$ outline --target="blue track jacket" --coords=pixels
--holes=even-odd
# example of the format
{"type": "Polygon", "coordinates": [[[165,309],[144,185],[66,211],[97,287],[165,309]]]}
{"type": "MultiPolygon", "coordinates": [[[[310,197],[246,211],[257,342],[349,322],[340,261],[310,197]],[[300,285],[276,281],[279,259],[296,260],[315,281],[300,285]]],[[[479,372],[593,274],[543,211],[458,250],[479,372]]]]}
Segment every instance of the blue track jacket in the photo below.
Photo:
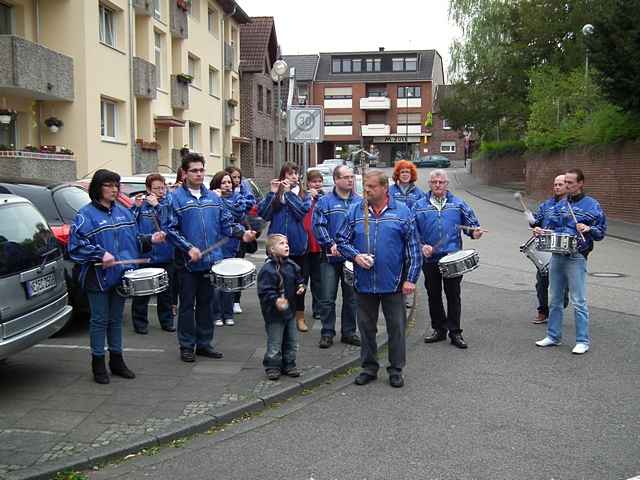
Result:
{"type": "MultiPolygon", "coordinates": [[[[134,205],[131,210],[137,223],[139,232],[145,234],[152,234],[157,231],[156,220],[162,231],[166,232],[170,224],[172,212],[171,211],[170,196],[166,195],[155,208],[145,200],[140,208],[134,205]]],[[[168,240],[160,244],[153,245],[152,250],[144,255],[145,258],[150,258],[152,264],[157,264],[172,263],[174,259],[174,247],[168,240]]]]}
{"type": "Polygon", "coordinates": [[[265,220],[270,222],[268,234],[282,234],[287,236],[290,249],[290,256],[299,256],[307,253],[308,241],[307,234],[304,229],[303,222],[305,216],[311,207],[311,196],[306,192],[303,198],[292,192],[284,192],[285,203],[273,206],[280,201],[273,192],[270,192],[261,203],[259,207],[259,215],[265,220]]]}
{"type": "MultiPolygon", "coordinates": [[[[241,193],[234,192],[229,196],[220,197],[224,207],[233,217],[234,222],[241,224],[243,223],[247,209],[248,201],[241,193]]],[[[233,238],[222,246],[223,258],[235,258],[240,245],[240,238],[233,238]]]]}
{"type": "Polygon", "coordinates": [[[414,184],[412,184],[404,191],[395,183],[389,187],[389,194],[397,201],[404,203],[409,209],[413,208],[415,203],[427,194],[414,184]]]}
{"type": "Polygon", "coordinates": [[[192,247],[196,247],[202,251],[219,241],[224,237],[240,238],[244,232],[244,228],[235,222],[231,214],[224,207],[219,196],[202,185],[200,190],[201,196],[198,200],[189,190],[186,184],[172,192],[172,219],[167,232],[169,240],[184,254],[186,270],[195,272],[209,271],[213,264],[223,259],[222,248],[217,248],[207,254],[197,262],[190,262],[187,253],[192,247]]]}
{"type": "MultiPolygon", "coordinates": [[[[479,222],[473,210],[461,199],[446,191],[446,202],[441,212],[430,202],[432,192],[428,192],[425,197],[417,202],[414,206],[413,212],[415,216],[416,226],[421,245],[431,245],[436,249],[435,253],[425,260],[430,263],[438,262],[444,256],[462,249],[462,238],[460,226],[479,227],[479,222]]],[[[464,232],[471,238],[472,232],[464,232]]]]}
{"type": "MultiPolygon", "coordinates": [[[[316,204],[313,213],[313,231],[316,239],[321,246],[324,252],[327,253],[333,244],[336,243],[336,234],[348,212],[349,208],[356,202],[360,201],[362,198],[353,191],[346,200],[339,196],[334,188],[332,192],[321,197],[316,204]]],[[[332,256],[330,255],[326,257],[329,263],[342,263],[345,259],[341,256],[332,256]]]]}
{"type": "Polygon", "coordinates": [[[116,202],[112,203],[111,208],[107,208],[96,202],[91,202],[78,211],[71,229],[68,250],[71,259],[80,265],[80,283],[84,289],[95,290],[104,292],[121,283],[122,276],[125,271],[137,268],[134,264],[122,264],[107,268],[95,267],[94,263],[101,262],[105,252],[109,252],[118,260],[134,259],[141,257],[141,252],[151,250],[151,235],[139,234],[133,214],[127,209],[116,202]]]}
{"type": "Polygon", "coordinates": [[[296,293],[299,286],[304,284],[304,280],[302,276],[300,267],[294,262],[288,258],[281,259],[279,263],[275,258],[269,257],[265,262],[258,275],[257,287],[261,310],[266,323],[293,319],[295,315],[296,293]],[[289,308],[282,312],[278,310],[275,305],[276,299],[283,294],[289,303],[289,308]]]}
{"type": "Polygon", "coordinates": [[[549,218],[551,213],[557,202],[563,198],[553,196],[540,204],[537,210],[534,215],[535,221],[531,226],[534,227],[540,227],[544,229],[548,227],[549,218]]]}
{"type": "Polygon", "coordinates": [[[375,255],[374,266],[368,270],[361,268],[354,261],[355,281],[355,288],[358,293],[369,294],[382,294],[400,292],[404,280],[416,283],[420,274],[421,256],[413,214],[405,204],[395,201],[390,195],[387,206],[377,217],[370,206],[368,226],[369,230],[368,241],[365,235],[363,200],[359,200],[352,205],[336,235],[337,245],[340,252],[346,259],[353,261],[357,254],[368,252],[375,255]]]}

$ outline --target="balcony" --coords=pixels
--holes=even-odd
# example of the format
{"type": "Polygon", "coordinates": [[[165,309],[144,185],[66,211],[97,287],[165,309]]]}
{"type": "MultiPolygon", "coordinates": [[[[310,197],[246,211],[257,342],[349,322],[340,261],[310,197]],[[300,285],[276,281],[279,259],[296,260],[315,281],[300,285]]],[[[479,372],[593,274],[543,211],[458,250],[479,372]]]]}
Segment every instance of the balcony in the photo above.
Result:
{"type": "Polygon", "coordinates": [[[156,66],[153,64],[145,60],[138,57],[133,57],[133,84],[134,94],[136,97],[150,99],[155,99],[157,95],[156,88],[156,66]]]}
{"type": "Polygon", "coordinates": [[[43,46],[14,35],[0,35],[0,96],[17,95],[37,100],[74,101],[74,90],[73,59],[43,46]]]}
{"type": "Polygon", "coordinates": [[[346,99],[324,99],[324,108],[339,108],[352,109],[352,98],[346,99]]]}
{"type": "Polygon", "coordinates": [[[332,135],[337,136],[335,135],[340,135],[345,136],[343,135],[351,136],[353,128],[349,125],[344,126],[324,126],[324,134],[328,136],[332,135]]]}
{"type": "Polygon", "coordinates": [[[224,69],[227,71],[235,70],[234,65],[235,67],[235,50],[234,46],[225,42],[224,45],[224,69]]]}
{"type": "Polygon", "coordinates": [[[386,110],[390,109],[391,105],[390,99],[387,97],[383,97],[366,97],[360,99],[360,109],[365,110],[386,110]]]}
{"type": "Polygon", "coordinates": [[[0,176],[28,178],[45,178],[52,181],[72,181],[77,178],[76,163],[74,155],[70,155],[57,153],[44,153],[16,150],[0,150],[0,176]]]}
{"type": "Polygon", "coordinates": [[[386,124],[366,124],[361,127],[362,132],[362,136],[386,136],[390,134],[390,126],[386,124]]]}
{"type": "Polygon", "coordinates": [[[147,149],[142,144],[136,143],[134,151],[134,174],[142,173],[155,172],[158,170],[159,156],[157,150],[147,149]]]}
{"type": "Polygon", "coordinates": [[[187,11],[180,7],[176,0],[169,1],[170,7],[170,29],[171,33],[174,38],[186,39],[188,36],[188,15],[187,11]]]}
{"type": "Polygon", "coordinates": [[[421,125],[398,125],[397,128],[397,134],[404,135],[412,135],[410,134],[420,135],[422,132],[421,125]]]}
{"type": "Polygon", "coordinates": [[[235,106],[229,103],[224,104],[225,118],[225,125],[226,127],[230,127],[234,125],[235,119],[235,106]]]}
{"type": "Polygon", "coordinates": [[[177,75],[171,75],[171,104],[172,108],[177,109],[189,109],[189,84],[178,80],[177,75]]]}
{"type": "Polygon", "coordinates": [[[133,6],[136,14],[146,16],[153,16],[154,13],[153,2],[152,0],[133,0],[133,6]]]}
{"type": "Polygon", "coordinates": [[[421,102],[421,98],[398,98],[397,101],[397,108],[419,108],[422,106],[421,102]]]}

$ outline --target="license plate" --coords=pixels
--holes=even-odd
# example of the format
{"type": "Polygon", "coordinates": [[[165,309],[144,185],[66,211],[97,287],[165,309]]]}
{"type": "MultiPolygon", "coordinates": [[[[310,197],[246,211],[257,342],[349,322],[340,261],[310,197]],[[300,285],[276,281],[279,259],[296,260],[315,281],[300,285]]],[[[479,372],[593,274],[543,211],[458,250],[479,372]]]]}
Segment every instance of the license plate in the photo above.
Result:
{"type": "Polygon", "coordinates": [[[43,276],[26,282],[27,294],[28,298],[36,296],[56,287],[56,281],[55,272],[51,273],[43,276]]]}

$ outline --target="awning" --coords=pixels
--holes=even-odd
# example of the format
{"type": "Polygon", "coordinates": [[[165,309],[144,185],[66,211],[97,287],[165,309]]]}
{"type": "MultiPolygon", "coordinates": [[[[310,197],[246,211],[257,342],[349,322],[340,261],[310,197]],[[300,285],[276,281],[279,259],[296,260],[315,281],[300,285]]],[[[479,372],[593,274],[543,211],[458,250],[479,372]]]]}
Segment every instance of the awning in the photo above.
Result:
{"type": "Polygon", "coordinates": [[[236,136],[232,137],[232,143],[235,143],[248,144],[252,143],[251,139],[250,139],[246,137],[234,137],[236,136]]]}
{"type": "Polygon", "coordinates": [[[154,121],[156,126],[163,127],[183,127],[186,125],[186,121],[173,116],[157,116],[154,121]]]}

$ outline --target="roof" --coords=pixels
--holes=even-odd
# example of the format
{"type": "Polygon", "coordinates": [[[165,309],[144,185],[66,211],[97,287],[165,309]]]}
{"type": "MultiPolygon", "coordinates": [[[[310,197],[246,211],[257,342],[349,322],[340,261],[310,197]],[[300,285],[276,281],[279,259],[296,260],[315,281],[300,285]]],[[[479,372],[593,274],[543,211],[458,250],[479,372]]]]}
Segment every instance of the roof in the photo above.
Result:
{"type": "Polygon", "coordinates": [[[238,4],[235,0],[217,0],[219,4],[223,7],[225,14],[229,15],[237,22],[241,24],[245,24],[250,22],[252,20],[250,18],[238,4]]]}
{"type": "Polygon", "coordinates": [[[0,184],[9,184],[22,186],[27,187],[31,187],[35,186],[40,187],[45,187],[51,189],[61,185],[69,184],[66,182],[60,182],[43,179],[37,179],[22,177],[0,177],[0,184]]]}
{"type": "Polygon", "coordinates": [[[289,55],[283,56],[283,58],[289,66],[295,68],[295,77],[297,81],[313,81],[318,63],[319,55],[317,54],[313,54],[311,55],[289,55]]]}
{"type": "Polygon", "coordinates": [[[259,72],[263,70],[266,55],[272,65],[276,60],[278,55],[278,45],[274,21],[274,17],[251,17],[251,23],[247,23],[240,26],[240,70],[246,72],[259,72]]]}
{"type": "Polygon", "coordinates": [[[371,81],[381,82],[390,81],[431,81],[432,77],[435,55],[440,55],[434,50],[404,50],[400,51],[382,51],[346,52],[320,53],[317,71],[315,81],[334,82],[371,81]],[[333,57],[356,57],[383,58],[390,59],[399,55],[418,55],[418,64],[417,71],[413,72],[369,72],[332,74],[331,61],[333,57]]]}

